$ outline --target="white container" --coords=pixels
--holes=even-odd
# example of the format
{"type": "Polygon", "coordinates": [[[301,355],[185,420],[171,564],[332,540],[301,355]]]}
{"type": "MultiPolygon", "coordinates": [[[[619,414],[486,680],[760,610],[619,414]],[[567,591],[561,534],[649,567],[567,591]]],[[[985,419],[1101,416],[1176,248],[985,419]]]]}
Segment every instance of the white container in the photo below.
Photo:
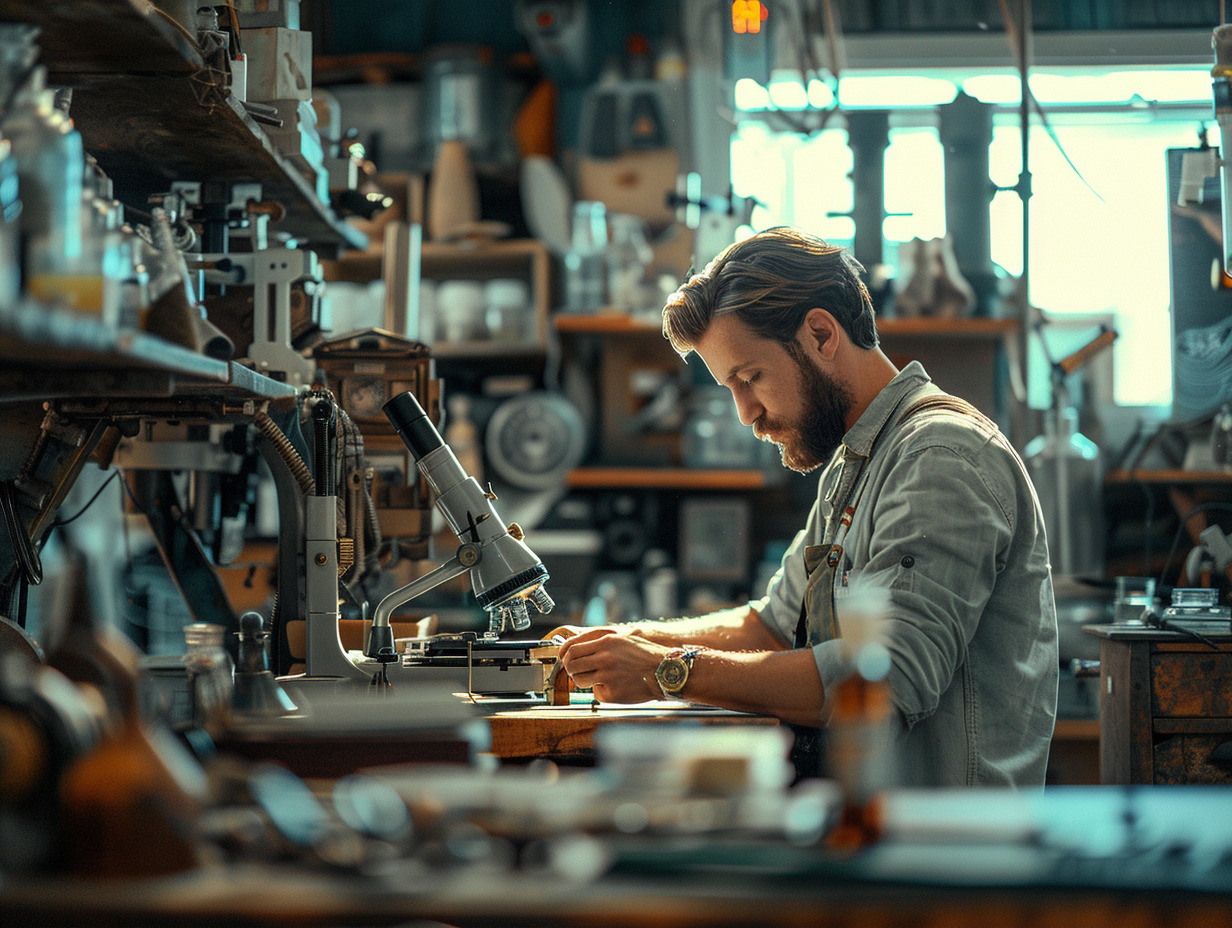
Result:
{"type": "Polygon", "coordinates": [[[440,341],[457,343],[477,340],[486,336],[484,284],[476,280],[447,280],[439,283],[436,295],[436,336],[440,341]]]}
{"type": "Polygon", "coordinates": [[[523,341],[529,337],[531,309],[529,288],[525,280],[514,278],[497,278],[487,282],[484,287],[485,301],[485,321],[488,337],[498,341],[523,341]]]}

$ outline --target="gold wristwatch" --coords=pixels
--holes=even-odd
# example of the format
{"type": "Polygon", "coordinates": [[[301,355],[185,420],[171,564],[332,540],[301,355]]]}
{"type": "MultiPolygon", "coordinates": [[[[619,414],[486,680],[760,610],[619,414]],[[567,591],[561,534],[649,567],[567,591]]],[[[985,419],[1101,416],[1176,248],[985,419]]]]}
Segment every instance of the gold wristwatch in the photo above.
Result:
{"type": "Polygon", "coordinates": [[[655,678],[664,697],[669,699],[677,698],[686,686],[695,658],[704,649],[698,646],[688,646],[671,650],[662,660],[655,672],[655,678]]]}

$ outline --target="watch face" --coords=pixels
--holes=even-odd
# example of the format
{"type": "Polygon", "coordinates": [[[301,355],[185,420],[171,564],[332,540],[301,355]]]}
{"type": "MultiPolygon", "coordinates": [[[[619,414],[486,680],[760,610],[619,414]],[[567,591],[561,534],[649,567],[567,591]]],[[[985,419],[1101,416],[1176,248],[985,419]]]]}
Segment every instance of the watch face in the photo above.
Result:
{"type": "Polygon", "coordinates": [[[382,408],[387,398],[384,378],[378,377],[352,376],[344,380],[342,394],[342,405],[352,417],[358,420],[368,420],[382,417],[382,408]]]}
{"type": "Polygon", "coordinates": [[[660,685],[663,690],[669,692],[675,692],[683,688],[687,680],[688,674],[688,666],[682,658],[671,657],[664,660],[660,665],[656,673],[660,685]]]}

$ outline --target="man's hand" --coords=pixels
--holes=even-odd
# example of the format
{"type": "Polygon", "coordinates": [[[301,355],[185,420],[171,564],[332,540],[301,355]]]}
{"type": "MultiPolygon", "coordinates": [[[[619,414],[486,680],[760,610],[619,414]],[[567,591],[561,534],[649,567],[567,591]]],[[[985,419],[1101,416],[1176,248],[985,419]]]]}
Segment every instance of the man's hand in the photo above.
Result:
{"type": "Polygon", "coordinates": [[[619,625],[597,626],[589,626],[563,625],[555,628],[543,636],[543,640],[551,641],[554,639],[567,640],[580,635],[597,633],[602,634],[627,635],[639,633],[637,627],[629,624],[621,624],[619,625]]]}
{"type": "Polygon", "coordinates": [[[557,659],[578,687],[591,689],[598,701],[616,703],[638,703],[663,697],[654,673],[664,657],[671,649],[630,633],[609,627],[599,627],[581,631],[561,644],[557,659]]]}

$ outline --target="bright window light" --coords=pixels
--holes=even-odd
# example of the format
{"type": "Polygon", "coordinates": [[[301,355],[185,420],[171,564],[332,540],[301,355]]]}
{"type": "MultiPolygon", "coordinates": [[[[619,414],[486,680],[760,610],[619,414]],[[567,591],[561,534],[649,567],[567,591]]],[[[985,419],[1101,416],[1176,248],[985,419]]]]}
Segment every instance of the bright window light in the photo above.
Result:
{"type": "Polygon", "coordinates": [[[1210,97],[1210,77],[1208,69],[1174,69],[1170,70],[1130,70],[1101,73],[1063,73],[1041,72],[1033,73],[1029,79],[1032,92],[1041,104],[1078,104],[1125,103],[1137,97],[1148,100],[1163,102],[1185,102],[1205,100],[1210,97]]]}
{"type": "Polygon", "coordinates": [[[1029,82],[1033,94],[1042,104],[1059,103],[1120,103],[1128,99],[1129,94],[1124,93],[1122,82],[1110,82],[1108,74],[1060,74],[1037,72],[1030,75],[1029,82]]]}
{"type": "Polygon", "coordinates": [[[1211,95],[1211,77],[1208,68],[1115,72],[1109,75],[1110,79],[1124,80],[1129,90],[1125,100],[1136,94],[1148,99],[1161,102],[1175,102],[1206,101],[1211,95]]]}
{"type": "Polygon", "coordinates": [[[943,236],[946,232],[944,198],[944,153],[934,128],[912,128],[891,130],[884,165],[884,193],[885,211],[889,214],[883,223],[883,234],[886,241],[901,243],[917,237],[926,239],[943,236]]]}
{"type": "MultiPolygon", "coordinates": [[[[1120,335],[1114,353],[1114,400],[1121,405],[1165,405],[1171,402],[1170,314],[1165,150],[1172,147],[1190,147],[1196,143],[1195,127],[1185,122],[1162,121],[1150,124],[1114,125],[1066,125],[1055,128],[1062,145],[1098,196],[1084,184],[1043,131],[1032,131],[1029,157],[1033,180],[1031,208],[1031,302],[1051,315],[1110,313],[1120,335]]],[[[1002,191],[994,199],[991,210],[993,261],[1015,276],[1022,272],[1022,207],[1016,194],[1002,191]]],[[[1000,186],[1014,183],[1021,168],[1020,130],[1009,125],[995,128],[990,153],[990,176],[1000,186]]],[[[1044,405],[1047,398],[1033,391],[1033,405],[1044,405]]]]}
{"type": "Polygon", "coordinates": [[[769,95],[766,88],[751,78],[742,78],[736,81],[734,88],[734,103],[737,110],[749,112],[769,109],[769,95]]]}
{"type": "MultiPolygon", "coordinates": [[[[1164,103],[1181,103],[1207,100],[1211,94],[1209,70],[1204,68],[1128,70],[1095,74],[1086,69],[1064,72],[1035,72],[1030,77],[1032,92],[1042,104],[1120,104],[1137,98],[1164,103]]],[[[960,81],[963,91],[982,102],[1003,105],[1017,105],[1020,100],[1020,77],[1014,72],[969,75],[960,81]]]]}
{"type": "MultiPolygon", "coordinates": [[[[1109,315],[1120,335],[1112,354],[1115,402],[1126,406],[1168,406],[1172,400],[1170,291],[1165,151],[1197,145],[1199,129],[1207,128],[1212,146],[1220,143],[1219,129],[1210,118],[1210,74],[1204,66],[1169,69],[1036,69],[1031,76],[1031,89],[1043,106],[1065,116],[1051,121],[1061,144],[1098,196],[1083,183],[1038,122],[1032,126],[1030,153],[1031,303],[1057,319],[1109,315]],[[1176,111],[1144,106],[1148,102],[1192,105],[1176,111]]],[[[763,202],[753,213],[753,228],[789,223],[848,247],[853,242],[851,160],[845,129],[831,128],[809,137],[746,119],[733,136],[731,158],[734,192],[763,202]]],[[[951,102],[958,86],[977,99],[1000,107],[989,152],[991,185],[1013,187],[1022,169],[1018,112],[1020,79],[1012,69],[998,68],[982,74],[968,68],[922,75],[846,74],[839,85],[840,105],[914,111],[951,102]]],[[[914,237],[929,238],[945,235],[944,158],[935,127],[915,114],[898,120],[891,116],[890,142],[885,155],[885,203],[888,216],[882,227],[886,262],[895,265],[897,245],[914,237]]],[[[1008,276],[1022,275],[1022,205],[1016,193],[1004,190],[994,195],[990,210],[992,261],[1008,276]]],[[[737,108],[800,107],[804,93],[798,77],[784,71],[770,93],[749,81],[737,85],[737,108]]],[[[821,109],[834,105],[827,84],[816,79],[808,84],[807,104],[821,109]]],[[[1046,377],[1030,385],[1030,403],[1038,408],[1048,404],[1046,377]]]]}
{"type": "Polygon", "coordinates": [[[820,109],[825,109],[833,106],[835,99],[832,89],[822,81],[813,80],[809,82],[808,93],[808,101],[810,106],[820,109]]]}
{"type": "Polygon", "coordinates": [[[839,84],[839,98],[841,106],[854,107],[902,108],[921,106],[934,106],[952,102],[957,92],[956,85],[953,80],[904,74],[900,75],[856,75],[844,77],[839,84]]]}
{"type": "Polygon", "coordinates": [[[808,104],[808,97],[803,86],[799,80],[789,81],[776,80],[771,82],[769,89],[769,98],[775,108],[787,110],[799,110],[805,108],[808,104]]]}
{"type": "Polygon", "coordinates": [[[1004,105],[1017,105],[1021,99],[1021,80],[1017,74],[984,74],[970,77],[962,81],[961,87],[964,93],[984,103],[1004,105]]]}
{"type": "Polygon", "coordinates": [[[854,206],[854,193],[850,175],[853,164],[852,153],[846,142],[846,131],[842,129],[828,129],[802,142],[795,151],[791,164],[794,174],[796,221],[800,228],[837,244],[850,244],[854,239],[854,224],[849,215],[854,206]]]}

